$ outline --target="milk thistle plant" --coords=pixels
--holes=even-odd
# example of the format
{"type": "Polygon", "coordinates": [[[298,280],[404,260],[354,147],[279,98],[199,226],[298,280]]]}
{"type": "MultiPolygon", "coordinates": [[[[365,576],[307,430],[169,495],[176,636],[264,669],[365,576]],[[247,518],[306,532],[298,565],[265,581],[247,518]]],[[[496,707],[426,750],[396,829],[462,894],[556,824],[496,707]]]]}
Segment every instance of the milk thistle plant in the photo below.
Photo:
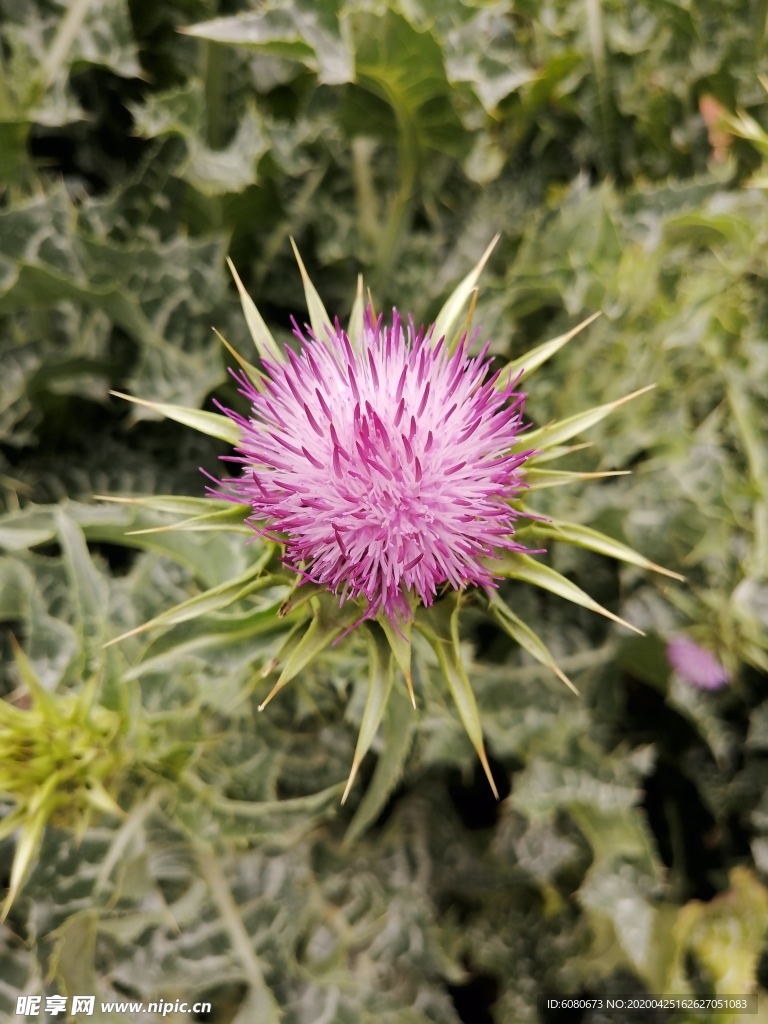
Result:
{"type": "Polygon", "coordinates": [[[23,707],[0,699],[0,801],[9,800],[14,806],[0,823],[0,840],[20,829],[7,896],[0,910],[0,921],[5,918],[28,872],[47,823],[73,829],[83,835],[94,812],[120,816],[121,812],[114,795],[124,779],[130,761],[118,742],[121,724],[119,715],[97,703],[98,679],[93,676],[78,694],[47,692],[21,649],[16,646],[16,660],[19,676],[25,690],[23,707]]]}
{"type": "MultiPolygon", "coordinates": [[[[477,281],[496,239],[455,290],[431,326],[417,328],[413,318],[394,310],[388,323],[364,300],[361,278],[347,331],[329,317],[294,246],[311,321],[303,330],[293,321],[300,352],[278,346],[230,263],[262,368],[253,367],[221,339],[241,366],[234,375],[251,408],[246,417],[226,408],[216,414],[124,397],[235,445],[235,454],[225,457],[238,472],[209,488],[212,505],[168,529],[249,529],[279,553],[279,565],[268,552],[245,576],[194,599],[139,629],[179,621],[214,610],[282,582],[292,588],[277,615],[304,614],[264,674],[282,670],[259,710],[321,650],[355,630],[364,630],[370,645],[370,686],[345,798],[383,717],[398,667],[416,706],[411,677],[411,640],[414,627],[432,646],[463,723],[494,790],[475,699],[459,651],[459,611],[463,597],[472,593],[511,637],[573,688],[542,641],[498,593],[498,580],[509,577],[531,583],[628,626],[567,579],[535,558],[550,537],[673,576],[612,538],[576,524],[534,516],[524,504],[534,490],[612,474],[554,471],[540,466],[571,451],[566,442],[648,388],[536,430],[525,428],[521,382],[592,321],[594,317],[491,374],[487,344],[475,358],[468,352],[477,335],[469,333],[477,281]],[[534,546],[520,543],[520,517],[534,546]]],[[[149,508],[172,507],[156,498],[132,500],[149,508]]]]}

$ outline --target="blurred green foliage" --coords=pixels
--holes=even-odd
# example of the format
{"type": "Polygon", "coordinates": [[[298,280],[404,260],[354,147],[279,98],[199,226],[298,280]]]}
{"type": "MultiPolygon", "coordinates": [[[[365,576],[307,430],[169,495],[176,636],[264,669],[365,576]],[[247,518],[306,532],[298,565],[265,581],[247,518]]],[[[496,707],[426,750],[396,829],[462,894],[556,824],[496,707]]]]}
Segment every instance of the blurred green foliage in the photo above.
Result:
{"type": "MultiPolygon", "coordinates": [[[[298,0],[250,5],[232,0],[0,0],[0,414],[2,694],[19,715],[41,714],[8,637],[17,636],[41,691],[64,716],[91,693],[120,740],[105,776],[122,813],[39,814],[40,853],[0,932],[0,1008],[10,1016],[20,992],[96,993],[105,998],[212,998],[214,1022],[534,1022],[536,992],[746,992],[768,983],[767,629],[768,625],[768,207],[764,190],[766,3],[702,0],[696,4],[485,0],[346,0],[298,0]],[[245,591],[261,560],[275,559],[267,541],[192,532],[125,535],[204,510],[199,464],[215,473],[224,445],[110,400],[110,389],[206,409],[216,395],[236,403],[213,324],[247,360],[255,358],[223,258],[229,253],[278,340],[289,338],[289,314],[305,315],[288,238],[294,235],[328,309],[346,318],[360,269],[379,309],[395,303],[427,322],[498,230],[503,236],[486,270],[475,317],[499,359],[513,358],[599,309],[604,315],[531,380],[526,412],[536,427],[656,381],[657,389],[595,428],[568,468],[633,471],[631,476],[536,492],[540,513],[602,531],[688,578],[679,585],[547,537],[547,563],[648,634],[637,639],[582,609],[511,581],[500,592],[544,640],[583,696],[576,698],[470,602],[461,638],[502,803],[493,802],[427,642],[414,641],[415,713],[400,680],[348,804],[338,807],[367,696],[367,653],[362,641],[325,649],[260,716],[265,671],[306,620],[306,607],[276,618],[289,584],[245,591]],[[700,693],[669,673],[663,642],[681,629],[714,650],[735,678],[724,692],[700,693]],[[170,608],[220,586],[219,596],[195,622],[161,617],[170,608]],[[96,504],[100,494],[191,495],[190,504],[96,504]],[[105,650],[101,643],[157,617],[156,628],[105,650]]],[[[19,772],[0,794],[4,810],[33,805],[42,787],[19,772]]],[[[0,842],[0,871],[9,883],[16,842],[0,842]]]]}

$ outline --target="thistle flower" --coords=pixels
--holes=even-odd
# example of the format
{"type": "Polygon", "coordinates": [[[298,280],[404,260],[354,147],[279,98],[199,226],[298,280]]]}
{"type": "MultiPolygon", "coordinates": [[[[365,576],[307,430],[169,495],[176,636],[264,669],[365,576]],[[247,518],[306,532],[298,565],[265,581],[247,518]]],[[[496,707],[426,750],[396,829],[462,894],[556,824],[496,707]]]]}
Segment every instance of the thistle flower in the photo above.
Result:
{"type": "Polygon", "coordinates": [[[328,314],[295,248],[311,325],[304,334],[294,322],[300,353],[277,344],[230,262],[245,317],[264,370],[255,367],[220,338],[244,371],[235,375],[252,408],[247,418],[224,408],[224,415],[115,394],[233,445],[239,454],[227,457],[242,468],[238,475],[215,485],[206,501],[170,496],[114,498],[150,513],[181,511],[189,516],[180,522],[132,531],[134,536],[166,530],[201,531],[255,528],[259,536],[283,548],[282,561],[292,572],[275,571],[269,544],[241,576],[218,584],[115,640],[215,612],[274,587],[292,587],[275,607],[286,637],[262,675],[281,669],[260,710],[330,644],[362,624],[369,647],[370,685],[345,796],[384,716],[389,714],[396,666],[402,673],[415,706],[411,675],[411,633],[414,626],[433,650],[466,731],[496,792],[483,744],[481,719],[461,655],[459,626],[460,594],[466,587],[485,597],[489,615],[517,644],[575,690],[542,640],[500,596],[494,582],[502,577],[531,584],[634,629],[552,568],[530,556],[552,538],[682,580],[620,542],[583,525],[522,511],[523,497],[540,489],[617,474],[556,471],[540,466],[573,450],[566,443],[654,385],[523,434],[523,396],[517,386],[598,316],[533,349],[489,377],[488,347],[470,359],[468,334],[478,279],[496,240],[452,292],[431,328],[417,330],[410,316],[405,325],[395,309],[389,327],[364,308],[361,278],[347,333],[328,314]],[[524,549],[516,523],[520,515],[529,517],[524,529],[537,541],[533,551],[524,549]],[[438,604],[434,597],[443,586],[454,589],[438,604]]]}
{"type": "Polygon", "coordinates": [[[388,328],[368,308],[360,344],[354,349],[338,322],[320,338],[310,329],[307,338],[294,321],[294,333],[303,346],[300,356],[287,348],[288,363],[264,363],[269,376],[259,391],[243,370],[236,377],[253,410],[250,419],[223,409],[241,429],[240,456],[226,457],[244,466],[242,476],[225,480],[228,496],[253,508],[252,524],[263,534],[264,525],[287,536],[284,562],[303,578],[341,595],[341,599],[364,597],[367,603],[363,619],[385,613],[393,624],[413,617],[407,593],[413,590],[424,605],[431,605],[440,585],[494,587],[494,576],[482,559],[492,558],[495,549],[525,550],[511,539],[517,513],[509,504],[524,485],[519,469],[532,452],[509,453],[520,432],[524,395],[514,391],[514,380],[497,390],[498,372],[488,378],[487,344],[473,360],[467,353],[473,339],[465,335],[452,354],[443,338],[434,338],[434,327],[416,330],[411,316],[406,327],[395,309],[388,328]]]}
{"type": "Polygon", "coordinates": [[[667,646],[666,653],[669,664],[686,682],[700,689],[713,690],[721,688],[730,682],[730,674],[717,660],[712,653],[685,636],[681,636],[672,639],[667,646]]]}

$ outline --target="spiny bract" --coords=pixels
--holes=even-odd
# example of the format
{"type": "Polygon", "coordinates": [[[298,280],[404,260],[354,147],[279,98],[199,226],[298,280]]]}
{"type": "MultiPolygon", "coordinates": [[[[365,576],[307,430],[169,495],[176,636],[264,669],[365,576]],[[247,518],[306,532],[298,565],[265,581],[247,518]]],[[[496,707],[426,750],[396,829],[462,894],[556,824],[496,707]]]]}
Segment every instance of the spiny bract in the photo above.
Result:
{"type": "Polygon", "coordinates": [[[395,309],[388,328],[368,310],[359,346],[354,349],[338,322],[322,338],[293,324],[302,348],[299,356],[288,347],[286,364],[264,363],[268,374],[259,391],[244,371],[236,377],[252,408],[250,419],[224,409],[243,431],[238,455],[226,457],[244,466],[242,476],[224,481],[230,497],[251,505],[255,529],[274,529],[287,536],[285,563],[303,577],[347,598],[367,598],[366,619],[383,612],[394,622],[411,617],[407,591],[414,591],[425,605],[430,605],[440,585],[493,587],[493,575],[482,561],[500,548],[524,550],[511,539],[517,514],[509,504],[524,484],[517,470],[532,452],[508,454],[520,433],[524,395],[514,391],[515,380],[497,390],[498,373],[488,377],[487,344],[475,359],[467,355],[472,340],[465,335],[452,354],[442,338],[434,338],[434,328],[416,330],[411,316],[406,327],[395,309]]]}
{"type": "Polygon", "coordinates": [[[667,660],[678,675],[692,685],[705,690],[716,690],[730,683],[730,675],[712,653],[687,637],[680,636],[672,639],[666,647],[667,660]]]}

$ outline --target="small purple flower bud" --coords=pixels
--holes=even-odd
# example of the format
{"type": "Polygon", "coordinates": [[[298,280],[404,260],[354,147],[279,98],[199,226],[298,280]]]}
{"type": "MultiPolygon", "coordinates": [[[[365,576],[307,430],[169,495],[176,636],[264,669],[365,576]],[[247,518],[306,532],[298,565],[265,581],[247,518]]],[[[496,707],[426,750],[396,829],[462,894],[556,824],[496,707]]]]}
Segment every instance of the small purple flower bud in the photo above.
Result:
{"type": "Polygon", "coordinates": [[[701,689],[708,690],[720,689],[731,681],[729,673],[710,652],[687,637],[676,637],[669,642],[666,649],[667,660],[673,669],[688,683],[701,689]]]}

